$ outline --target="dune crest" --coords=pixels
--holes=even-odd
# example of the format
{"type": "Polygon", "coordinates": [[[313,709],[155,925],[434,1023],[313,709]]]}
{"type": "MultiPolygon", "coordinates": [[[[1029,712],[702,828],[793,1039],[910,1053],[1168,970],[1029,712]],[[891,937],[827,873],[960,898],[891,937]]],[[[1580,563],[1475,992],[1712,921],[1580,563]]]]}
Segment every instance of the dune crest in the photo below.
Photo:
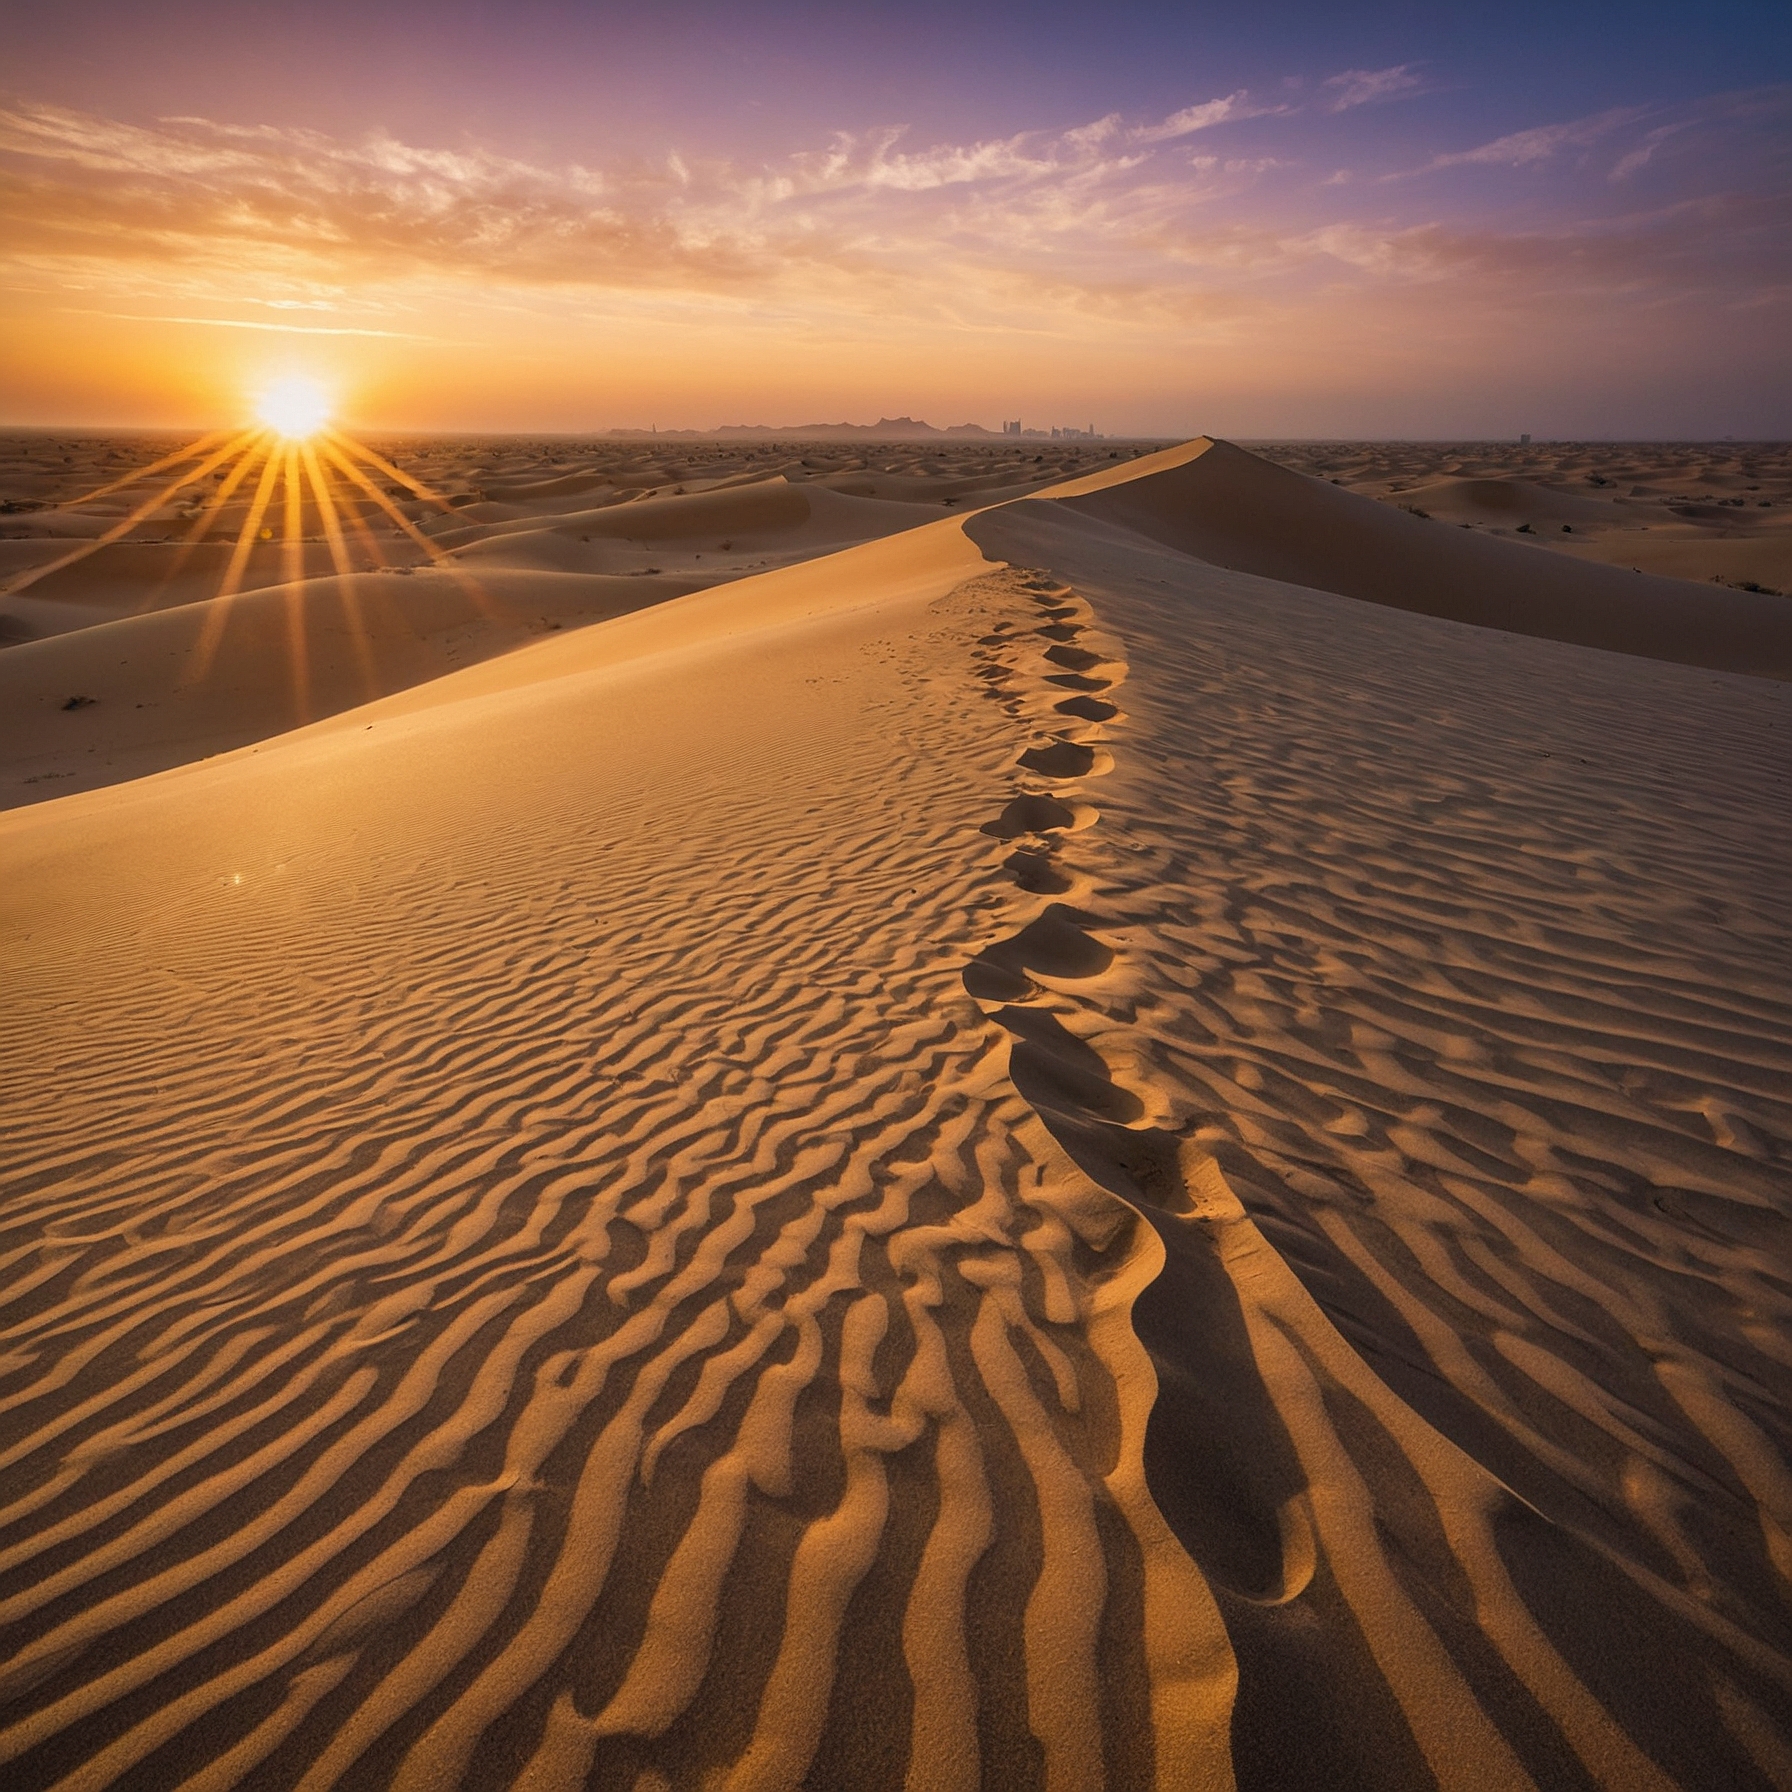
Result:
{"type": "Polygon", "coordinates": [[[1264,1785],[1772,1785],[1792,1758],[1785,1472],[1792,1419],[1781,1385],[1792,1316],[1779,1270],[1792,1239],[1787,1163],[1792,1026],[1778,897],[1792,863],[1759,829],[1792,765],[1792,694],[1787,685],[1486,632],[1231,572],[1193,577],[1157,540],[1088,521],[1077,501],[1017,504],[966,525],[985,550],[1071,580],[1126,667],[1124,727],[1098,788],[1101,818],[1060,862],[1057,901],[1094,948],[1028,1029],[1054,1053],[1056,1075],[1016,1062],[1016,1082],[1081,1167],[1154,1220],[1167,1264],[1134,1312],[1161,1381],[1145,1460],[1155,1499],[1214,1585],[1241,1668],[1233,1751],[1241,1782],[1264,1785]],[[1298,1737],[1289,1731],[1291,1687],[1305,1689],[1298,1737]]]}
{"type": "MultiPolygon", "coordinates": [[[[9,976],[0,1088],[8,1128],[0,1263],[0,1759],[19,1786],[695,1787],[1386,1788],[1772,1786],[1792,1733],[1784,1263],[1792,1019],[1778,903],[1792,868],[1758,824],[1786,770],[1790,687],[1341,597],[1383,513],[1358,496],[1304,588],[1213,564],[1227,541],[1279,555],[1309,495],[1201,445],[554,635],[219,757],[0,816],[9,976]]],[[[1597,579],[1578,612],[1619,628],[1597,579]]]]}
{"type": "Polygon", "coordinates": [[[1007,1079],[1004,1041],[957,989],[961,969],[1008,900],[992,818],[1017,749],[1009,717],[976,677],[979,634],[1037,627],[1030,590],[981,566],[958,534],[856,550],[886,594],[867,609],[860,581],[733,589],[729,651],[692,619],[728,613],[718,593],[639,618],[634,645],[588,633],[458,676],[453,700],[410,698],[161,780],[151,816],[119,789],[15,814],[4,827],[28,897],[13,1036],[51,1039],[72,963],[84,959],[122,1003],[97,1052],[56,1060],[58,1111],[13,1136],[6,1235],[33,1267],[12,1287],[11,1498],[0,1517],[0,1620],[7,1626],[0,1751],[22,1783],[106,1784],[132,1771],[222,1786],[291,1761],[299,1783],[579,1785],[589,1775],[768,1787],[892,1774],[913,1784],[1223,1784],[1232,1661],[1212,1598],[1153,1508],[1139,1467],[1152,1378],[1125,1316],[1158,1262],[1152,1234],[1065,1160],[1007,1079]],[[131,867],[148,933],[92,956],[113,864],[131,867]]]}

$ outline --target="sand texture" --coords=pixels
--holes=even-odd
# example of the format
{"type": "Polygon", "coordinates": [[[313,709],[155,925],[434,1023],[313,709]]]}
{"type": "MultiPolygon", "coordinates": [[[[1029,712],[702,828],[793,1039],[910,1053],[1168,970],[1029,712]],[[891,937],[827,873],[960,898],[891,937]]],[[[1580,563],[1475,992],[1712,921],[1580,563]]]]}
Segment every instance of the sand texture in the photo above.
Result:
{"type": "Polygon", "coordinates": [[[358,574],[375,695],[353,641],[305,633],[344,575],[334,570],[236,593],[213,667],[177,702],[156,658],[190,655],[220,599],[116,611],[0,651],[9,789],[0,823],[0,1759],[8,1788],[1771,1788],[1792,1783],[1792,602],[1475,538],[1218,443],[1025,477],[843,447],[594,506],[588,480],[624,473],[518,452],[507,479],[414,522],[418,571],[358,574]],[[81,788],[22,785],[77,756],[59,730],[124,714],[126,685],[25,715],[31,661],[79,651],[163,705],[81,788]],[[695,587],[695,546],[758,531],[775,564],[695,587]],[[309,715],[291,709],[299,640],[316,693],[309,715]],[[466,580],[531,596],[455,608],[466,580]]]}

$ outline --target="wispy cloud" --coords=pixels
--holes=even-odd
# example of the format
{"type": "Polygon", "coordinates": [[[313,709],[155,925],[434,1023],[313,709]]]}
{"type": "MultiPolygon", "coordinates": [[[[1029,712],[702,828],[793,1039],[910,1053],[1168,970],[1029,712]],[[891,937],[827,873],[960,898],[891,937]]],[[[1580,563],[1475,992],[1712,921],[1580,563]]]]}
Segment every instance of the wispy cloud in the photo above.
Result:
{"type": "Polygon", "coordinates": [[[1253,103],[1246,91],[1241,89],[1229,95],[1181,109],[1155,124],[1138,127],[1130,133],[1134,140],[1146,143],[1173,141],[1221,124],[1237,122],[1247,119],[1285,113],[1290,109],[1285,106],[1253,103]]]}
{"type": "Polygon", "coordinates": [[[61,305],[58,310],[64,314],[95,316],[130,322],[270,332],[288,334],[377,338],[426,342],[440,340],[420,333],[355,326],[312,326],[255,320],[143,313],[61,305]]]}
{"type": "Polygon", "coordinates": [[[1426,90],[1426,83],[1417,70],[1420,65],[1407,63],[1378,70],[1350,69],[1328,77],[1322,84],[1325,111],[1339,113],[1362,105],[1379,103],[1405,96],[1409,97],[1426,90]]]}
{"type": "Polygon", "coordinates": [[[1141,124],[1110,117],[1067,130],[911,148],[901,126],[847,136],[768,168],[676,156],[604,170],[541,166],[482,150],[421,148],[380,133],[352,142],[309,131],[233,127],[198,118],[165,119],[152,129],[45,106],[0,110],[0,202],[15,264],[65,272],[83,262],[183,264],[192,271],[254,268],[257,303],[319,303],[305,288],[305,270],[351,285],[387,275],[443,274],[494,278],[507,284],[748,291],[818,267],[862,275],[889,250],[912,248],[923,219],[949,236],[983,231],[1009,250],[1053,237],[1123,233],[1125,216],[1159,201],[1167,177],[1185,204],[1268,163],[1155,164],[1191,135],[1264,111],[1238,92],[1141,124]]]}
{"type": "Polygon", "coordinates": [[[1664,142],[1688,128],[1689,121],[1679,120],[1656,128],[1647,133],[1640,144],[1621,157],[1611,170],[1610,178],[1614,181],[1621,181],[1645,166],[1653,159],[1655,152],[1664,142]]]}
{"type": "Polygon", "coordinates": [[[1785,104],[1755,96],[1676,115],[1625,107],[1436,154],[1409,173],[1444,177],[1423,183],[1348,180],[1314,155],[1331,114],[1420,91],[1417,64],[1330,76],[1303,115],[1238,90],[1143,120],[1114,113],[1066,128],[920,145],[899,125],[837,137],[771,164],[679,153],[600,167],[527,161],[476,145],[425,146],[377,132],[358,138],[182,117],[140,125],[42,105],[0,110],[0,261],[13,288],[193,327],[403,338],[430,306],[476,314],[679,307],[972,331],[1220,331],[1324,293],[1459,288],[1466,303],[1501,294],[1701,292],[1727,280],[1738,304],[1784,284],[1763,247],[1785,223],[1766,149],[1785,104]],[[1708,187],[1666,203],[1643,172],[1665,155],[1695,169],[1709,162],[1708,187]],[[1488,215],[1522,216],[1523,224],[1477,222],[1463,192],[1493,193],[1488,215]],[[1756,131],[1754,162],[1724,147],[1744,127],[1756,131]],[[1752,166],[1759,191],[1746,205],[1735,196],[1752,166]],[[1259,129],[1229,142],[1228,130],[1253,119],[1259,129]]]}
{"type": "Polygon", "coordinates": [[[1569,149],[1586,149],[1609,138],[1615,131],[1648,115],[1645,108],[1614,108],[1577,120],[1537,127],[1506,135],[1470,150],[1438,155],[1427,164],[1427,170],[1470,165],[1513,168],[1531,167],[1553,159],[1569,149]]]}

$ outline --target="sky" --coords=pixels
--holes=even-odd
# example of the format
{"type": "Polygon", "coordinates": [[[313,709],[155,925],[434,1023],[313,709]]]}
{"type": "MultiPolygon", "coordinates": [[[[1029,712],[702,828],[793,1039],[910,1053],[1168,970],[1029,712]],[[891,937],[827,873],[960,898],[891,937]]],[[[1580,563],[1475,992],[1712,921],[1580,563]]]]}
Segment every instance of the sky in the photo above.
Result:
{"type": "Polygon", "coordinates": [[[1763,3],[1453,6],[1202,3],[779,5],[549,0],[304,3],[0,2],[0,425],[204,428],[240,420],[272,379],[317,378],[354,428],[566,432],[915,417],[1176,437],[1643,438],[1792,436],[1792,7],[1763,3]]]}

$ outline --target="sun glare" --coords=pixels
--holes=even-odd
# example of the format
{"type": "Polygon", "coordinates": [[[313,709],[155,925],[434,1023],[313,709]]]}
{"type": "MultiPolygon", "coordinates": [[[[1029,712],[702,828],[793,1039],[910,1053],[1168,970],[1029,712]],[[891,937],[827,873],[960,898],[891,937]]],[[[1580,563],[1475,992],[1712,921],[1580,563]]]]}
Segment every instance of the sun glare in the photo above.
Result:
{"type": "Polygon", "coordinates": [[[314,381],[300,377],[279,380],[262,394],[257,409],[259,419],[286,438],[295,440],[307,438],[322,428],[329,421],[330,407],[328,397],[314,381]]]}

